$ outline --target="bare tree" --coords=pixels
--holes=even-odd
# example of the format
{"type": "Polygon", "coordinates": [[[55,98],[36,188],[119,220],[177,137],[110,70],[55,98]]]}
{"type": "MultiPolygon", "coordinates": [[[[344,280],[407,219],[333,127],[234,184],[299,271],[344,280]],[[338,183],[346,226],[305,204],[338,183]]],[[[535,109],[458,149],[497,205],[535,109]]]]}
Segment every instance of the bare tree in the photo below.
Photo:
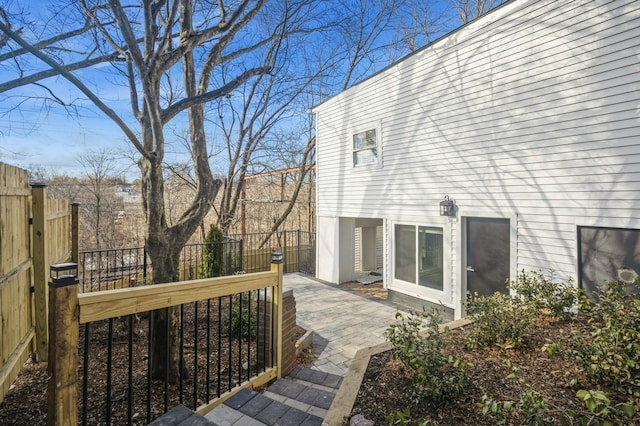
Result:
{"type": "Polygon", "coordinates": [[[396,28],[396,32],[402,44],[408,51],[412,52],[426,45],[439,36],[451,30],[451,21],[446,9],[443,9],[440,5],[428,0],[416,0],[411,1],[405,1],[400,4],[396,10],[397,17],[396,28]]]}
{"type": "Polygon", "coordinates": [[[364,0],[352,1],[346,0],[340,5],[344,10],[344,17],[341,22],[340,29],[340,37],[345,57],[344,75],[340,90],[344,90],[381,67],[390,63],[402,55],[398,47],[398,40],[392,36],[394,21],[398,15],[398,0],[364,0]]]}
{"type": "MultiPolygon", "coordinates": [[[[265,7],[265,0],[248,0],[213,3],[203,0],[142,1],[139,5],[124,4],[117,0],[81,0],[65,5],[69,12],[83,17],[77,33],[66,32],[61,42],[56,36],[40,40],[26,39],[21,28],[15,28],[5,21],[0,21],[0,29],[6,41],[1,54],[5,61],[33,61],[34,57],[46,65],[31,73],[20,67],[14,79],[0,84],[0,93],[33,84],[52,76],[61,76],[118,126],[140,155],[138,163],[141,173],[143,204],[147,222],[146,246],[154,268],[153,278],[158,284],[178,280],[178,259],[182,248],[209,209],[209,200],[213,200],[221,184],[211,173],[206,141],[205,104],[228,96],[252,79],[269,74],[273,68],[272,53],[296,29],[296,25],[306,12],[307,0],[288,0],[285,7],[265,7]],[[170,226],[166,220],[164,167],[167,125],[178,117],[187,121],[197,192],[179,220],[170,226]],[[113,65],[112,81],[129,88],[130,112],[118,111],[92,89],[88,73],[78,74],[73,71],[109,61],[113,65]],[[277,19],[277,26],[266,29],[260,26],[259,16],[277,19]],[[78,50],[68,50],[73,40],[78,50]],[[223,69],[227,72],[224,78],[219,72],[223,69]],[[168,84],[175,89],[166,91],[168,84]],[[56,56],[56,47],[62,54],[56,56]]],[[[154,313],[155,332],[152,336],[151,360],[153,377],[175,381],[180,374],[177,327],[179,319],[177,308],[154,313]]],[[[43,86],[43,90],[67,104],[52,88],[43,86]]],[[[43,30],[33,28],[31,34],[44,34],[43,30]]],[[[62,12],[51,17],[62,19],[62,12]]]]}
{"type": "Polygon", "coordinates": [[[118,202],[115,192],[119,172],[116,167],[115,153],[103,149],[98,151],[90,152],[78,156],[78,160],[83,168],[84,179],[81,183],[89,197],[85,200],[74,199],[80,202],[84,212],[83,219],[89,219],[90,224],[89,229],[93,231],[95,244],[95,248],[100,249],[105,247],[112,248],[116,220],[120,211],[125,212],[121,200],[118,202]]]}
{"type": "MultiPolygon", "coordinates": [[[[282,80],[269,76],[258,79],[245,91],[243,102],[239,105],[234,104],[232,99],[221,101],[218,110],[219,116],[226,115],[231,119],[218,121],[226,142],[228,166],[221,198],[217,207],[218,217],[218,225],[224,233],[228,232],[237,213],[244,181],[247,174],[280,168],[287,165],[276,156],[278,151],[273,148],[281,148],[280,144],[270,145],[273,140],[270,136],[274,127],[285,117],[291,114],[295,108],[294,104],[319,73],[323,71],[323,67],[319,67],[312,75],[304,77],[304,83],[282,88],[282,80]]],[[[304,171],[308,165],[309,155],[298,158],[304,171]]]]}
{"type": "Polygon", "coordinates": [[[465,24],[507,1],[509,0],[449,0],[457,12],[462,24],[465,24]]]}

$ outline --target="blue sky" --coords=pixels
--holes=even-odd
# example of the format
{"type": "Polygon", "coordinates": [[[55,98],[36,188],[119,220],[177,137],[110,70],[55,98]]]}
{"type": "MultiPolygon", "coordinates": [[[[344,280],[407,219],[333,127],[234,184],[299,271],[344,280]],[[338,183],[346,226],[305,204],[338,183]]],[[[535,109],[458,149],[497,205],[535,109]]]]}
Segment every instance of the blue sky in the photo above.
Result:
{"type": "MultiPolygon", "coordinates": [[[[75,116],[66,112],[64,108],[52,107],[49,111],[27,110],[12,113],[0,119],[0,132],[5,133],[0,136],[0,160],[20,167],[45,169],[53,172],[74,175],[81,172],[82,168],[77,160],[77,156],[88,151],[104,149],[113,149],[117,151],[126,151],[130,148],[121,131],[111,121],[92,111],[84,111],[81,116],[75,116]]],[[[123,167],[129,162],[123,161],[123,167]]]]}
{"type": "MultiPolygon", "coordinates": [[[[77,107],[77,111],[70,111],[59,105],[43,106],[42,98],[28,99],[27,96],[33,94],[39,98],[46,94],[44,89],[31,85],[0,94],[0,160],[20,167],[42,169],[48,172],[76,175],[82,172],[82,167],[77,159],[78,155],[91,151],[108,150],[124,153],[118,163],[123,170],[128,168],[127,176],[132,179],[138,176],[138,170],[131,157],[137,157],[122,131],[64,79],[58,76],[42,82],[53,90],[64,102],[72,102],[77,107]],[[18,102],[22,102],[18,109],[13,109],[18,102]]],[[[106,64],[104,69],[99,68],[76,72],[92,89],[127,121],[135,131],[137,127],[133,118],[127,115],[130,110],[128,89],[124,85],[104,84],[108,80],[112,84],[113,75],[109,73],[110,65],[106,64]]],[[[18,4],[23,6],[32,13],[31,17],[46,29],[46,14],[41,1],[0,0],[0,4],[5,7],[18,4]]],[[[167,145],[167,159],[184,159],[186,155],[177,142],[175,146],[167,145]]],[[[0,83],[15,77],[15,71],[10,65],[0,64],[0,83]]],[[[42,67],[42,62],[35,61],[30,64],[34,69],[42,67]]],[[[165,133],[171,141],[171,131],[165,133]]],[[[435,4],[442,4],[442,0],[435,0],[435,4]]],[[[29,33],[23,33],[24,38],[29,38],[29,33]]],[[[387,64],[379,64],[378,68],[387,64]]]]}
{"type": "MultiPolygon", "coordinates": [[[[125,140],[122,131],[93,106],[88,100],[80,98],[77,90],[63,78],[57,77],[41,81],[42,84],[52,89],[56,95],[66,102],[73,101],[75,110],[68,110],[58,104],[44,104],[41,98],[47,94],[45,90],[33,85],[26,86],[3,93],[0,99],[0,161],[21,167],[43,169],[49,172],[77,175],[82,172],[82,167],[77,160],[77,156],[86,152],[104,149],[113,149],[117,151],[130,151],[129,145],[125,140]],[[35,96],[35,99],[28,99],[29,95],[35,96]]],[[[30,20],[36,23],[36,27],[47,28],[47,16],[46,3],[41,0],[0,0],[0,5],[7,10],[17,10],[16,5],[28,11],[30,20]]],[[[100,81],[105,78],[105,74],[98,68],[90,71],[81,71],[93,81],[98,94],[111,102],[128,102],[126,89],[120,92],[100,93],[100,81]]],[[[16,76],[15,71],[10,64],[0,64],[0,82],[8,81],[16,76]]],[[[34,58],[27,64],[34,69],[43,69],[43,63],[34,58]]],[[[22,35],[27,40],[35,38],[29,31],[30,26],[25,25],[22,35]]],[[[129,159],[121,162],[123,168],[133,164],[129,159]]],[[[78,27],[74,23],[66,25],[65,29],[78,27]]]]}

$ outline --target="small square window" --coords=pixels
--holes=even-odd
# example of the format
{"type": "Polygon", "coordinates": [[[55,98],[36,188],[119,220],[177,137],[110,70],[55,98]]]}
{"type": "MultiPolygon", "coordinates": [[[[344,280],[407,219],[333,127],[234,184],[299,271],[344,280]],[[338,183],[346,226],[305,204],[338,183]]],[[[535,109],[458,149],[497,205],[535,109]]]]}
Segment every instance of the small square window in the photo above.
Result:
{"type": "Polygon", "coordinates": [[[360,132],[353,135],[353,165],[356,166],[371,164],[377,164],[379,160],[378,149],[378,141],[376,128],[366,131],[360,132]]]}

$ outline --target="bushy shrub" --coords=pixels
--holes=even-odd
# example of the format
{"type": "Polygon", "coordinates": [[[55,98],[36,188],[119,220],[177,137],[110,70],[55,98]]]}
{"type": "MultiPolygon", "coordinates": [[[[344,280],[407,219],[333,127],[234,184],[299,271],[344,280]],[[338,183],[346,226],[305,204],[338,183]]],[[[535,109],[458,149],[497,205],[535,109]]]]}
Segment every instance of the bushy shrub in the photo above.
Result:
{"type": "Polygon", "coordinates": [[[637,296],[638,283],[630,285],[620,282],[608,282],[605,289],[595,292],[595,301],[583,295],[580,300],[578,315],[591,326],[590,335],[578,340],[573,349],[574,356],[582,363],[587,378],[594,384],[606,386],[626,394],[638,404],[640,404],[640,300],[637,296]]]}
{"type": "Polygon", "coordinates": [[[605,392],[598,390],[579,390],[576,395],[585,405],[590,414],[586,415],[574,415],[574,419],[582,420],[582,424],[599,424],[607,426],[617,424],[628,424],[629,420],[634,416],[635,410],[632,403],[613,403],[605,392]]]}
{"type": "Polygon", "coordinates": [[[580,291],[574,286],[571,277],[565,282],[557,282],[553,280],[553,276],[547,277],[540,271],[525,272],[523,269],[516,279],[509,282],[509,288],[515,292],[515,297],[530,309],[534,310],[536,314],[550,314],[557,317],[560,317],[566,314],[576,305],[580,291]]]}
{"type": "Polygon", "coordinates": [[[385,338],[392,344],[392,357],[401,361],[405,368],[411,372],[411,378],[413,385],[410,396],[413,403],[424,402],[438,403],[449,401],[451,397],[463,390],[466,377],[464,369],[459,360],[455,360],[444,353],[446,332],[441,332],[439,328],[440,320],[438,313],[434,312],[423,316],[412,314],[405,318],[400,312],[396,314],[397,323],[391,325],[384,333],[385,338]],[[422,319],[426,317],[426,322],[422,319]]]}
{"type": "Polygon", "coordinates": [[[255,339],[258,333],[258,320],[257,316],[258,302],[257,291],[255,290],[236,294],[231,297],[231,309],[226,311],[223,318],[222,329],[224,335],[244,339],[255,339]]]}
{"type": "Polygon", "coordinates": [[[508,295],[497,292],[490,296],[468,295],[465,305],[467,316],[474,321],[474,327],[467,336],[465,340],[465,346],[470,349],[497,346],[505,348],[513,348],[519,346],[523,343],[523,337],[532,320],[531,312],[524,308],[522,303],[508,295]]]}

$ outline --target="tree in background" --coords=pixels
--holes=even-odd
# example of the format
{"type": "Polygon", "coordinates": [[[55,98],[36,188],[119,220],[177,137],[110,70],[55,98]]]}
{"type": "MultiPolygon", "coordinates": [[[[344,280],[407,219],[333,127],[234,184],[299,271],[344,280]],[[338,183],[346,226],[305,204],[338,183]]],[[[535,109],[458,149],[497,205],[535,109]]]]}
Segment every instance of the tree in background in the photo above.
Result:
{"type": "Polygon", "coordinates": [[[465,24],[507,1],[509,0],[449,0],[457,12],[461,22],[461,24],[465,24]]]}
{"type": "MultiPolygon", "coordinates": [[[[83,168],[83,179],[79,181],[83,190],[80,194],[85,196],[81,198],[76,197],[69,200],[79,202],[83,213],[82,218],[84,223],[83,232],[83,237],[87,237],[88,232],[93,231],[93,240],[94,245],[89,247],[98,249],[105,248],[113,248],[117,244],[116,223],[120,214],[124,215],[124,207],[123,200],[116,195],[119,183],[124,183],[119,179],[120,171],[116,169],[115,153],[103,149],[98,151],[88,152],[79,156],[78,160],[83,168]]],[[[82,244],[87,247],[87,240],[82,244]]]]}

